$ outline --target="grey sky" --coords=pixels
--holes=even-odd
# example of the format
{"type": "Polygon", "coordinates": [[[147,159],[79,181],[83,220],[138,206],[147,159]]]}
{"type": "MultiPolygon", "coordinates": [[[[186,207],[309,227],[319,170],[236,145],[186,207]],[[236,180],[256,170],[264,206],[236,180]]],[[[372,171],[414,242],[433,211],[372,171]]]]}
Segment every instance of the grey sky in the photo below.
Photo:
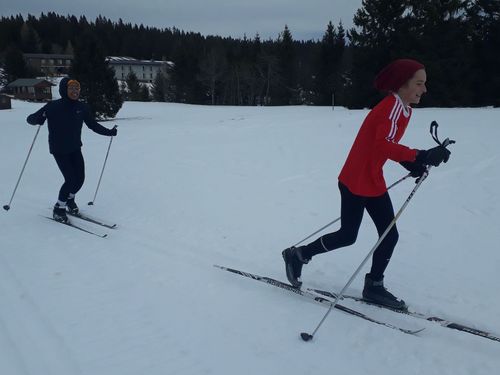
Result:
{"type": "Polygon", "coordinates": [[[362,0],[174,0],[83,0],[79,1],[63,0],[0,0],[0,15],[5,16],[20,14],[24,16],[31,14],[36,16],[51,11],[64,15],[84,15],[90,20],[94,20],[99,14],[116,22],[120,17],[125,22],[161,28],[174,27],[186,31],[199,32],[204,35],[213,35],[241,37],[245,34],[252,39],[258,31],[262,39],[275,39],[287,24],[295,39],[320,39],[330,20],[336,27],[341,20],[345,28],[353,27],[352,20],[355,12],[361,5],[362,0]]]}

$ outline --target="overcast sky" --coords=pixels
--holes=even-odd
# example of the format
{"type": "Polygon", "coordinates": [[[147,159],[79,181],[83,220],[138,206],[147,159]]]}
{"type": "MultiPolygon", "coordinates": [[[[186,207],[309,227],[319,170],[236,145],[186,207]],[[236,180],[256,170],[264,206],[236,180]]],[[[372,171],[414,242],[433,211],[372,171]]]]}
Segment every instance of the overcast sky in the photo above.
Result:
{"type": "Polygon", "coordinates": [[[37,16],[52,11],[62,15],[85,15],[88,20],[94,20],[99,14],[116,22],[120,17],[125,22],[161,28],[174,27],[186,31],[198,32],[204,35],[230,36],[236,38],[246,37],[253,38],[258,32],[262,39],[275,39],[287,24],[295,40],[321,39],[329,20],[337,27],[341,20],[346,29],[351,28],[354,14],[361,5],[362,0],[163,0],[5,0],[0,0],[0,15],[5,16],[20,14],[24,16],[31,14],[37,16]]]}

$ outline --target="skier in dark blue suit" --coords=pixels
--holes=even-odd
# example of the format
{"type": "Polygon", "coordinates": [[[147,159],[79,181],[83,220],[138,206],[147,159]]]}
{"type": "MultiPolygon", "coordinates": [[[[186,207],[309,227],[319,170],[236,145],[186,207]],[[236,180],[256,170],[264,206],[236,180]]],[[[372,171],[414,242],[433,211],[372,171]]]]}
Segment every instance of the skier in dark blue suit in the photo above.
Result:
{"type": "Polygon", "coordinates": [[[87,105],[79,100],[80,92],[80,85],[78,81],[63,77],[59,86],[60,99],[49,102],[39,110],[27,117],[27,122],[32,125],[43,125],[46,119],[48,121],[49,141],[49,149],[55,160],[64,178],[64,182],[59,191],[58,200],[54,207],[53,216],[56,221],[67,222],[66,209],[73,213],[78,213],[78,207],[75,202],[75,196],[82,186],[85,178],[84,161],[81,151],[81,134],[83,122],[96,133],[107,136],[117,136],[117,131],[116,127],[109,129],[102,126],[92,116],[87,105]]]}

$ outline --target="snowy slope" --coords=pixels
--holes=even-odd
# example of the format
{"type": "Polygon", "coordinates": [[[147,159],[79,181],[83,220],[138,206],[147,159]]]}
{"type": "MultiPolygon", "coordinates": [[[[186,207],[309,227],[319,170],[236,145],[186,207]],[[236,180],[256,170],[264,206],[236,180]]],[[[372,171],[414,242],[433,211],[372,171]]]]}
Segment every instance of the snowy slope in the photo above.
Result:
{"type": "MultiPolygon", "coordinates": [[[[492,374],[498,372],[500,344],[423,321],[364,306],[349,305],[379,319],[410,328],[426,328],[417,338],[336,311],[332,312],[310,344],[299,340],[299,331],[312,331],[326,311],[325,307],[277,289],[215,269],[214,263],[286,280],[280,252],[338,216],[340,200],[335,180],[366,111],[310,107],[208,107],[173,104],[126,102],[115,121],[104,126],[120,125],[94,206],[86,206],[93,197],[109,140],[83,128],[87,181],[76,200],[85,212],[120,224],[103,240],[47,220],[62,180],[48,149],[46,126],[42,127],[10,210],[0,213],[0,374],[58,375],[271,374],[492,374]]],[[[417,109],[402,143],[419,148],[434,146],[427,129],[432,119],[440,122],[440,136],[457,139],[450,162],[432,170],[399,221],[400,241],[386,275],[386,284],[416,310],[431,313],[500,334],[499,267],[498,235],[500,208],[498,189],[500,182],[498,109],[417,109]]],[[[8,203],[37,128],[25,124],[25,117],[41,105],[14,101],[12,110],[0,111],[0,197],[8,203]]],[[[303,269],[305,285],[339,291],[376,241],[375,227],[366,215],[356,245],[317,257],[303,269]]],[[[408,180],[391,190],[394,206],[398,210],[415,184],[408,180]]],[[[389,162],[384,170],[388,184],[406,173],[397,164],[389,162]]],[[[360,274],[348,292],[359,295],[363,284],[360,274]]]]}

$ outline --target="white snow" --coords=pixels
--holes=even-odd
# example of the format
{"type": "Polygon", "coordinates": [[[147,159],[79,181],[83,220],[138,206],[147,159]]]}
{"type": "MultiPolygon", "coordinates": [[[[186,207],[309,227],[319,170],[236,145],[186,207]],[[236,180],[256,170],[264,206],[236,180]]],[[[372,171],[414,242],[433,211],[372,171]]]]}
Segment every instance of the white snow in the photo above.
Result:
{"type": "MultiPolygon", "coordinates": [[[[281,251],[340,215],[337,176],[366,111],[323,107],[216,107],[158,103],[125,102],[117,121],[102,123],[106,126],[119,125],[97,197],[90,207],[110,140],[83,128],[87,180],[76,201],[86,213],[118,223],[118,230],[107,229],[108,238],[100,239],[42,218],[51,213],[62,178],[47,148],[47,126],[42,126],[10,209],[0,214],[0,374],[59,375],[272,374],[425,374],[430,375],[491,374],[498,373],[500,343],[383,310],[342,302],[371,316],[407,328],[426,328],[414,337],[334,310],[310,343],[299,339],[300,331],[313,332],[327,308],[284,291],[212,267],[215,263],[286,281],[281,251]]],[[[431,120],[438,120],[440,137],[456,139],[449,163],[433,169],[399,220],[400,240],[386,275],[386,287],[406,300],[412,308],[500,334],[499,266],[500,160],[498,149],[500,109],[416,109],[402,143],[419,149],[434,146],[428,130],[431,120]]],[[[42,106],[13,100],[13,109],[0,111],[0,198],[8,203],[37,128],[25,123],[26,116],[42,106]]],[[[305,285],[339,292],[378,238],[371,220],[366,214],[356,245],[315,257],[302,271],[305,285]]],[[[396,211],[401,206],[415,184],[408,179],[390,191],[396,211]]],[[[385,177],[389,184],[406,173],[397,163],[386,163],[385,177]]],[[[347,291],[359,295],[367,266],[347,291]]]]}

